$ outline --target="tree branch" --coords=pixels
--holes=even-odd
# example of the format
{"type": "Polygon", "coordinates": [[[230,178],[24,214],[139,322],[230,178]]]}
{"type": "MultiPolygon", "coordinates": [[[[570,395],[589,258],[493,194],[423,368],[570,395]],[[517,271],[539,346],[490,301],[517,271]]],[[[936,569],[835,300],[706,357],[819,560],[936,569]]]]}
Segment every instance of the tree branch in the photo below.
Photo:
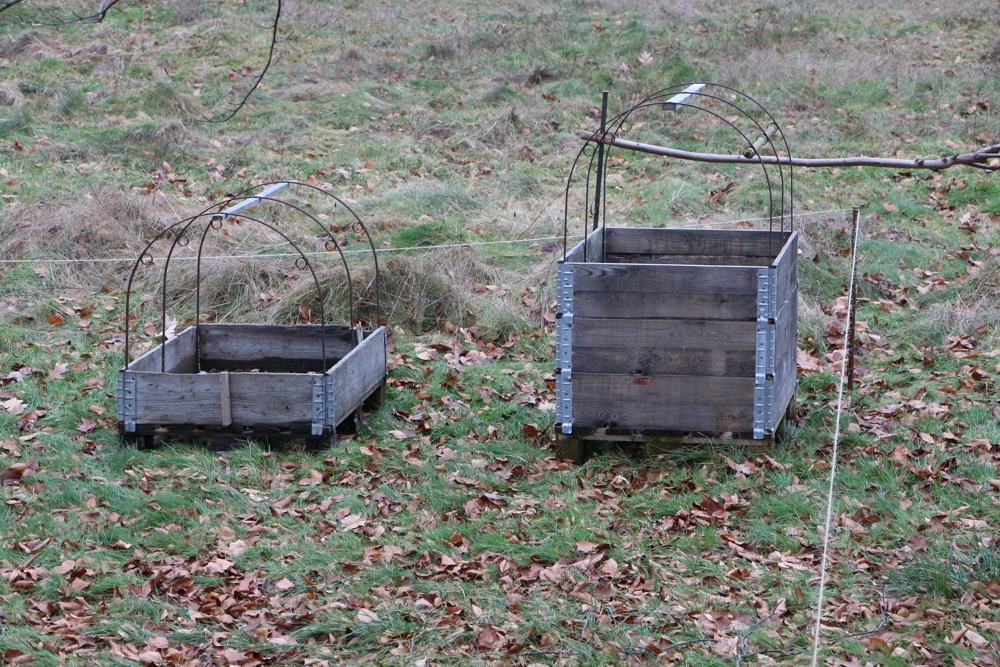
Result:
{"type": "Polygon", "coordinates": [[[181,107],[181,111],[200,122],[223,123],[233,118],[247,103],[250,98],[260,85],[265,75],[273,63],[275,58],[276,47],[279,41],[278,34],[282,8],[282,0],[276,0],[276,8],[271,27],[271,39],[267,59],[263,67],[242,99],[229,112],[222,116],[209,117],[205,116],[198,117],[194,116],[181,107]]]}
{"type": "Polygon", "coordinates": [[[1000,158],[1000,143],[971,153],[931,159],[908,160],[891,158],[861,157],[826,159],[814,159],[753,155],[749,159],[743,155],[727,155],[692,152],[619,139],[609,133],[604,134],[579,131],[579,136],[589,142],[593,142],[645,153],[693,161],[711,163],[752,165],[757,164],[816,168],[866,166],[895,169],[922,169],[938,171],[957,166],[968,166],[988,171],[1000,171],[1000,164],[989,164],[989,160],[1000,158]]]}
{"type": "MultiPolygon", "coordinates": [[[[46,26],[59,26],[75,24],[94,24],[102,22],[110,9],[116,5],[121,0],[102,0],[100,7],[95,13],[88,15],[72,15],[72,18],[62,19],[55,18],[41,19],[30,19],[20,18],[6,19],[7,22],[46,26]]],[[[0,5],[0,14],[14,6],[20,4],[24,0],[11,0],[0,5]]]]}

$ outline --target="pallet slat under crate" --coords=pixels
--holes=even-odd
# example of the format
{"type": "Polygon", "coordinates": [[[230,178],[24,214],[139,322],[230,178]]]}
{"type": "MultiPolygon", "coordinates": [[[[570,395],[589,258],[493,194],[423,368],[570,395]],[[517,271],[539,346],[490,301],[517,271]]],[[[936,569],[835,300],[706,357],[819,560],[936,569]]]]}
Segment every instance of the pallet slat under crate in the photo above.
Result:
{"type": "Polygon", "coordinates": [[[594,231],[560,262],[557,325],[557,431],[571,454],[574,440],[611,433],[669,433],[770,439],[794,395],[796,370],[797,270],[797,233],[733,230],[605,228],[594,231]]]}
{"type": "Polygon", "coordinates": [[[150,446],[155,435],[224,435],[265,438],[296,437],[322,445],[335,436],[335,430],[369,399],[379,398],[384,388],[386,369],[386,328],[362,332],[363,340],[357,341],[360,329],[331,325],[313,325],[284,326],[243,324],[205,324],[190,328],[140,357],[119,372],[119,428],[123,437],[150,446]],[[324,368],[323,341],[325,337],[326,364],[324,368]]]}

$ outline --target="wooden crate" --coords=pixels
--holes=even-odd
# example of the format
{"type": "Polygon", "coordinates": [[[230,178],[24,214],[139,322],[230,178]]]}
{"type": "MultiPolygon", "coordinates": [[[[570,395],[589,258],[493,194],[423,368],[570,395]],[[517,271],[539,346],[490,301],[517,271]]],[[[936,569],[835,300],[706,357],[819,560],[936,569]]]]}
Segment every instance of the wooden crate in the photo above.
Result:
{"type": "Polygon", "coordinates": [[[204,324],[189,328],[134,361],[119,372],[118,407],[119,432],[124,441],[148,447],[156,436],[224,436],[259,439],[304,438],[310,448],[325,447],[335,439],[337,428],[352,419],[364,403],[379,402],[384,391],[386,374],[386,328],[367,331],[332,325],[312,325],[285,326],[241,324],[204,324]]]}
{"type": "Polygon", "coordinates": [[[606,228],[594,231],[559,263],[556,370],[557,394],[556,429],[562,455],[579,460],[584,455],[581,440],[626,438],[633,440],[675,436],[696,441],[769,441],[793,398],[796,383],[797,261],[797,233],[737,230],[606,228]]]}

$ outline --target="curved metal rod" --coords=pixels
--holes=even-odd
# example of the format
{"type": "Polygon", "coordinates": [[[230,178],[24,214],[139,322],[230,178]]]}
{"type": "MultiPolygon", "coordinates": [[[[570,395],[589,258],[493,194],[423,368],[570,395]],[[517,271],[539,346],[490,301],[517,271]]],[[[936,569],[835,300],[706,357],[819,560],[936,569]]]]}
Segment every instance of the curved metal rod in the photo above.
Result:
{"type": "MultiPolygon", "coordinates": [[[[256,199],[260,201],[271,201],[286,206],[295,210],[310,218],[314,222],[323,230],[334,244],[336,249],[340,255],[342,262],[344,266],[349,286],[348,292],[349,302],[349,321],[352,327],[354,323],[354,300],[353,289],[349,265],[344,252],[342,248],[330,231],[315,216],[298,206],[277,198],[259,196],[247,197],[240,197],[238,196],[233,199],[256,199]]],[[[236,217],[243,214],[230,213],[225,215],[231,217],[236,217]]],[[[216,212],[213,216],[220,215],[216,212]]]]}
{"type": "MultiPolygon", "coordinates": [[[[667,95],[688,87],[693,84],[687,83],[669,87],[655,93],[611,119],[612,131],[605,130],[605,135],[610,134],[616,136],[623,131],[630,115],[640,109],[661,104],[667,95]]],[[[777,156],[777,151],[773,141],[768,137],[764,126],[744,108],[719,96],[698,91],[692,93],[692,97],[698,96],[716,100],[734,109],[751,122],[763,135],[773,154],[777,156]]],[[[773,115],[757,101],[743,92],[721,84],[704,83],[704,84],[733,92],[743,97],[756,106],[777,130],[788,155],[792,155],[787,139],[773,115]]],[[[589,141],[578,154],[571,167],[568,180],[564,208],[564,260],[566,254],[568,231],[568,210],[569,190],[573,181],[573,175],[589,141]]],[[[758,151],[758,161],[763,169],[769,192],[769,233],[773,236],[774,211],[773,206],[773,193],[769,172],[758,151]]],[[[783,236],[785,229],[785,173],[779,164],[779,174],[781,210],[779,214],[780,228],[783,236]]],[[[752,141],[733,123],[716,113],[702,106],[685,102],[685,106],[704,111],[722,121],[738,132],[748,145],[753,146],[752,141]]],[[[793,176],[789,168],[789,228],[794,231],[793,176]]],[[[604,191],[594,197],[606,197],[606,178],[604,191]]],[[[584,199],[589,199],[589,186],[584,199]]],[[[590,168],[594,168],[592,157],[590,168]]],[[[773,254],[773,237],[771,248],[773,254]]],[[[604,223],[606,225],[606,209],[604,223]]]]}
{"type": "MultiPolygon", "coordinates": [[[[181,238],[185,238],[190,227],[201,217],[208,214],[217,204],[212,204],[202,210],[199,214],[183,219],[164,229],[148,243],[134,265],[129,279],[126,292],[126,319],[125,346],[126,368],[129,362],[128,356],[129,346],[129,333],[128,324],[130,312],[130,297],[133,280],[137,266],[153,244],[171,230],[180,225],[185,225],[181,232],[175,236],[170,248],[165,258],[162,281],[161,306],[161,331],[165,333],[166,329],[166,317],[167,283],[169,266],[172,255],[181,238]]],[[[161,347],[161,372],[165,372],[165,347],[161,347]]],[[[151,255],[150,264],[154,263],[151,255]]]]}
{"type": "MultiPolygon", "coordinates": [[[[254,197],[245,197],[238,195],[222,201],[221,205],[225,206],[237,200],[254,199],[261,201],[272,201],[293,208],[311,219],[330,237],[341,257],[347,276],[349,288],[349,314],[350,320],[353,326],[354,300],[349,265],[342,249],[330,231],[314,216],[298,206],[275,198],[258,196],[254,197]]],[[[167,280],[170,261],[173,253],[181,238],[185,237],[190,226],[199,218],[210,216],[209,227],[214,221],[220,212],[208,212],[220,205],[217,203],[205,209],[198,215],[188,219],[188,223],[181,232],[175,238],[166,256],[163,272],[161,303],[161,331],[166,331],[167,307],[167,280]]],[[[197,276],[196,297],[196,328],[198,327],[197,320],[200,316],[200,269],[197,276]]],[[[161,351],[161,372],[165,372],[165,347],[161,351]]],[[[239,214],[225,214],[234,217],[239,214]]]]}
{"type": "MultiPolygon", "coordinates": [[[[776,256],[773,234],[773,192],[769,171],[759,151],[757,151],[755,157],[763,169],[769,196],[768,216],[769,224],[769,253],[772,257],[776,256]]],[[[692,97],[698,96],[718,100],[743,114],[767,139],[764,126],[742,108],[722,98],[704,93],[691,93],[692,97]]],[[[751,147],[753,143],[749,137],[732,122],[719,114],[709,109],[686,101],[685,106],[707,113],[728,125],[741,136],[751,147]]],[[[782,168],[779,164],[778,169],[781,187],[780,194],[781,198],[780,202],[782,210],[780,223],[782,235],[784,230],[783,214],[784,204],[784,174],[782,168]]],[[[635,110],[658,105],[658,102],[648,103],[643,102],[633,107],[627,113],[629,114],[635,110]]],[[[770,145],[773,153],[777,155],[772,142],[768,139],[765,145],[770,145]]]]}
{"type": "MultiPolygon", "coordinates": [[[[752,123],[767,138],[767,145],[771,146],[772,153],[777,156],[773,143],[766,135],[765,125],[761,123],[743,108],[723,98],[699,91],[689,94],[693,97],[704,97],[718,101],[736,110],[752,123]]],[[[619,120],[619,125],[623,124],[631,113],[639,109],[660,105],[661,101],[651,101],[647,98],[616,117],[615,120],[619,120]]],[[[684,106],[704,111],[727,123],[743,136],[751,147],[752,143],[735,125],[719,115],[703,107],[689,103],[684,103],[684,106]]],[[[776,128],[778,128],[777,122],[770,113],[754,100],[739,91],[735,91],[758,106],[776,128]]],[[[781,182],[781,202],[784,206],[784,173],[779,164],[779,178],[781,182]]],[[[773,220],[773,209],[769,213],[769,220],[773,220]]],[[[691,84],[680,84],[685,87],[691,84]]],[[[704,84],[713,86],[718,84],[704,84]]],[[[782,232],[783,230],[783,219],[782,220],[782,232]]],[[[781,215],[783,217],[783,209],[781,215]]]]}
{"type": "MultiPolygon", "coordinates": [[[[297,181],[272,181],[249,187],[236,195],[238,196],[254,188],[265,187],[282,183],[309,188],[333,199],[347,210],[354,218],[356,223],[360,224],[372,251],[375,273],[376,311],[376,323],[379,327],[384,324],[381,305],[380,274],[377,249],[365,222],[344,200],[329,192],[317,186],[308,183],[297,181]]],[[[320,224],[321,228],[336,244],[336,240],[333,236],[332,231],[320,224]]]]}
{"type": "MultiPolygon", "coordinates": [[[[769,171],[758,153],[757,158],[763,171],[768,190],[769,200],[768,210],[770,230],[773,234],[773,191],[769,171]]],[[[711,110],[691,103],[686,103],[686,106],[706,112],[728,125],[740,135],[751,146],[753,142],[735,124],[711,110]]],[[[618,128],[624,123],[630,114],[636,110],[659,104],[643,102],[618,115],[614,119],[618,128]]],[[[708,95],[703,96],[717,99],[739,111],[756,126],[759,130],[763,131],[763,127],[749,114],[738,106],[734,105],[723,99],[708,95]]],[[[612,132],[604,132],[613,136],[617,135],[617,130],[612,132]]],[[[606,178],[605,180],[605,192],[601,193],[602,197],[606,196],[606,178]]],[[[610,148],[607,154],[610,155],[610,148]]]]}
{"type": "MultiPolygon", "coordinates": [[[[787,155],[791,158],[792,155],[789,143],[780,125],[772,114],[759,102],[754,98],[744,92],[723,84],[709,84],[719,88],[738,94],[751,101],[775,126],[783,144],[787,155]]],[[[789,183],[789,232],[794,231],[794,188],[793,167],[788,165],[789,183]]],[[[784,208],[781,215],[784,216],[784,208]]],[[[777,157],[776,151],[774,156],[777,157]]],[[[781,231],[784,232],[783,226],[781,231]]],[[[783,197],[782,204],[784,204],[783,197]]]]}
{"type": "Polygon", "coordinates": [[[129,345],[130,337],[129,333],[130,315],[130,303],[131,291],[136,272],[142,261],[154,243],[162,238],[171,230],[183,224],[187,223],[187,225],[181,233],[183,235],[194,221],[204,213],[189,218],[186,218],[170,225],[153,237],[140,253],[133,266],[128,279],[126,288],[125,301],[125,368],[130,364],[129,355],[129,345]]]}
{"type": "MultiPolygon", "coordinates": [[[[326,343],[325,330],[326,324],[324,298],[322,287],[314,270],[306,255],[292,239],[274,226],[262,220],[240,213],[233,213],[228,215],[252,221],[267,227],[280,236],[298,253],[313,277],[319,299],[321,338],[322,372],[327,371],[326,343]]],[[[209,231],[213,229],[212,224],[213,220],[211,217],[202,234],[199,244],[196,266],[196,317],[195,321],[196,337],[200,334],[200,278],[203,247],[209,231]]],[[[198,370],[201,371],[200,347],[198,345],[198,370]]],[[[202,214],[201,217],[215,214],[202,214]]]]}
{"type": "MultiPolygon", "coordinates": [[[[731,87],[724,84],[704,82],[696,82],[734,93],[748,100],[760,110],[777,129],[787,155],[791,157],[792,153],[786,136],[774,116],[757,100],[743,91],[731,87]]],[[[794,231],[794,180],[792,168],[789,164],[789,231],[794,231]]],[[[652,94],[639,103],[664,98],[669,94],[694,84],[686,83],[672,86],[652,94]]],[[[736,108],[737,106],[721,98],[716,98],[736,108]]],[[[782,232],[784,232],[783,217],[785,211],[782,207],[782,232]]],[[[782,206],[785,200],[782,196],[782,206]]],[[[699,92],[695,94],[707,95],[699,92]]],[[[744,111],[744,115],[750,116],[744,111]]]]}
{"type": "MultiPolygon", "coordinates": [[[[569,195],[570,189],[573,183],[573,175],[581,159],[585,154],[588,149],[592,151],[589,156],[592,164],[594,154],[596,153],[594,143],[587,141],[579,151],[570,168],[565,190],[564,203],[564,247],[563,260],[565,261],[568,251],[568,231],[569,209],[569,195]]],[[[588,167],[587,190],[589,193],[589,176],[591,167],[588,167]]],[[[586,215],[584,215],[585,225],[584,239],[586,239],[586,215]]],[[[584,208],[586,214],[586,199],[585,197],[584,208]]]]}

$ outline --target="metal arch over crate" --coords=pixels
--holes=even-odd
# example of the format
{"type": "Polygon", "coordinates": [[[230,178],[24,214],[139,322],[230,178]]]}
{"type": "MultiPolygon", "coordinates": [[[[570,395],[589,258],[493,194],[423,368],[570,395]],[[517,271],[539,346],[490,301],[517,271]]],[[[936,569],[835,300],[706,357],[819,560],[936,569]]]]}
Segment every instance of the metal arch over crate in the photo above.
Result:
{"type": "Polygon", "coordinates": [[[669,86],[610,119],[607,114],[608,94],[603,95],[600,130],[588,135],[568,174],[564,207],[564,241],[574,212],[570,195],[577,180],[584,182],[582,216],[584,240],[572,249],[564,243],[564,255],[558,266],[558,308],[556,324],[556,425],[560,455],[582,461],[588,440],[700,442],[768,445],[793,400],[795,390],[797,321],[797,235],[794,229],[793,180],[791,166],[765,163],[763,155],[791,154],[777,120],[762,105],[739,91],[719,84],[695,83],[669,86]],[[636,113],[690,109],[709,115],[738,135],[746,165],[760,167],[766,188],[768,229],[643,228],[607,225],[608,160],[614,139],[631,130],[636,113]]]}
{"type": "Polygon", "coordinates": [[[149,448],[157,436],[225,436],[260,439],[305,438],[308,448],[321,448],[335,441],[337,429],[356,425],[362,404],[372,406],[381,400],[385,389],[387,332],[382,323],[378,260],[373,241],[364,221],[343,200],[315,186],[297,182],[274,182],[252,187],[193,216],[169,225],[147,244],[132,267],[126,288],[125,367],[118,372],[118,431],[123,441],[149,448]],[[205,239],[228,218],[251,222],[280,236],[294,250],[296,267],[309,272],[319,298],[319,325],[210,324],[201,322],[201,270],[205,239]],[[163,262],[161,298],[161,331],[166,331],[170,263],[176,250],[187,245],[199,231],[195,279],[195,324],[133,361],[130,354],[132,291],[138,268],[155,264],[150,252],[156,242],[172,239],[163,262]],[[376,321],[367,327],[356,317],[354,290],[348,260],[331,228],[306,210],[277,196],[290,187],[301,187],[330,198],[352,217],[351,230],[364,234],[373,253],[376,321]],[[305,251],[275,225],[247,214],[250,208],[270,201],[285,210],[304,215],[322,231],[326,251],[337,251],[347,276],[349,320],[348,325],[327,324],[323,287],[305,251]],[[255,195],[250,191],[265,188],[255,195]]]}

